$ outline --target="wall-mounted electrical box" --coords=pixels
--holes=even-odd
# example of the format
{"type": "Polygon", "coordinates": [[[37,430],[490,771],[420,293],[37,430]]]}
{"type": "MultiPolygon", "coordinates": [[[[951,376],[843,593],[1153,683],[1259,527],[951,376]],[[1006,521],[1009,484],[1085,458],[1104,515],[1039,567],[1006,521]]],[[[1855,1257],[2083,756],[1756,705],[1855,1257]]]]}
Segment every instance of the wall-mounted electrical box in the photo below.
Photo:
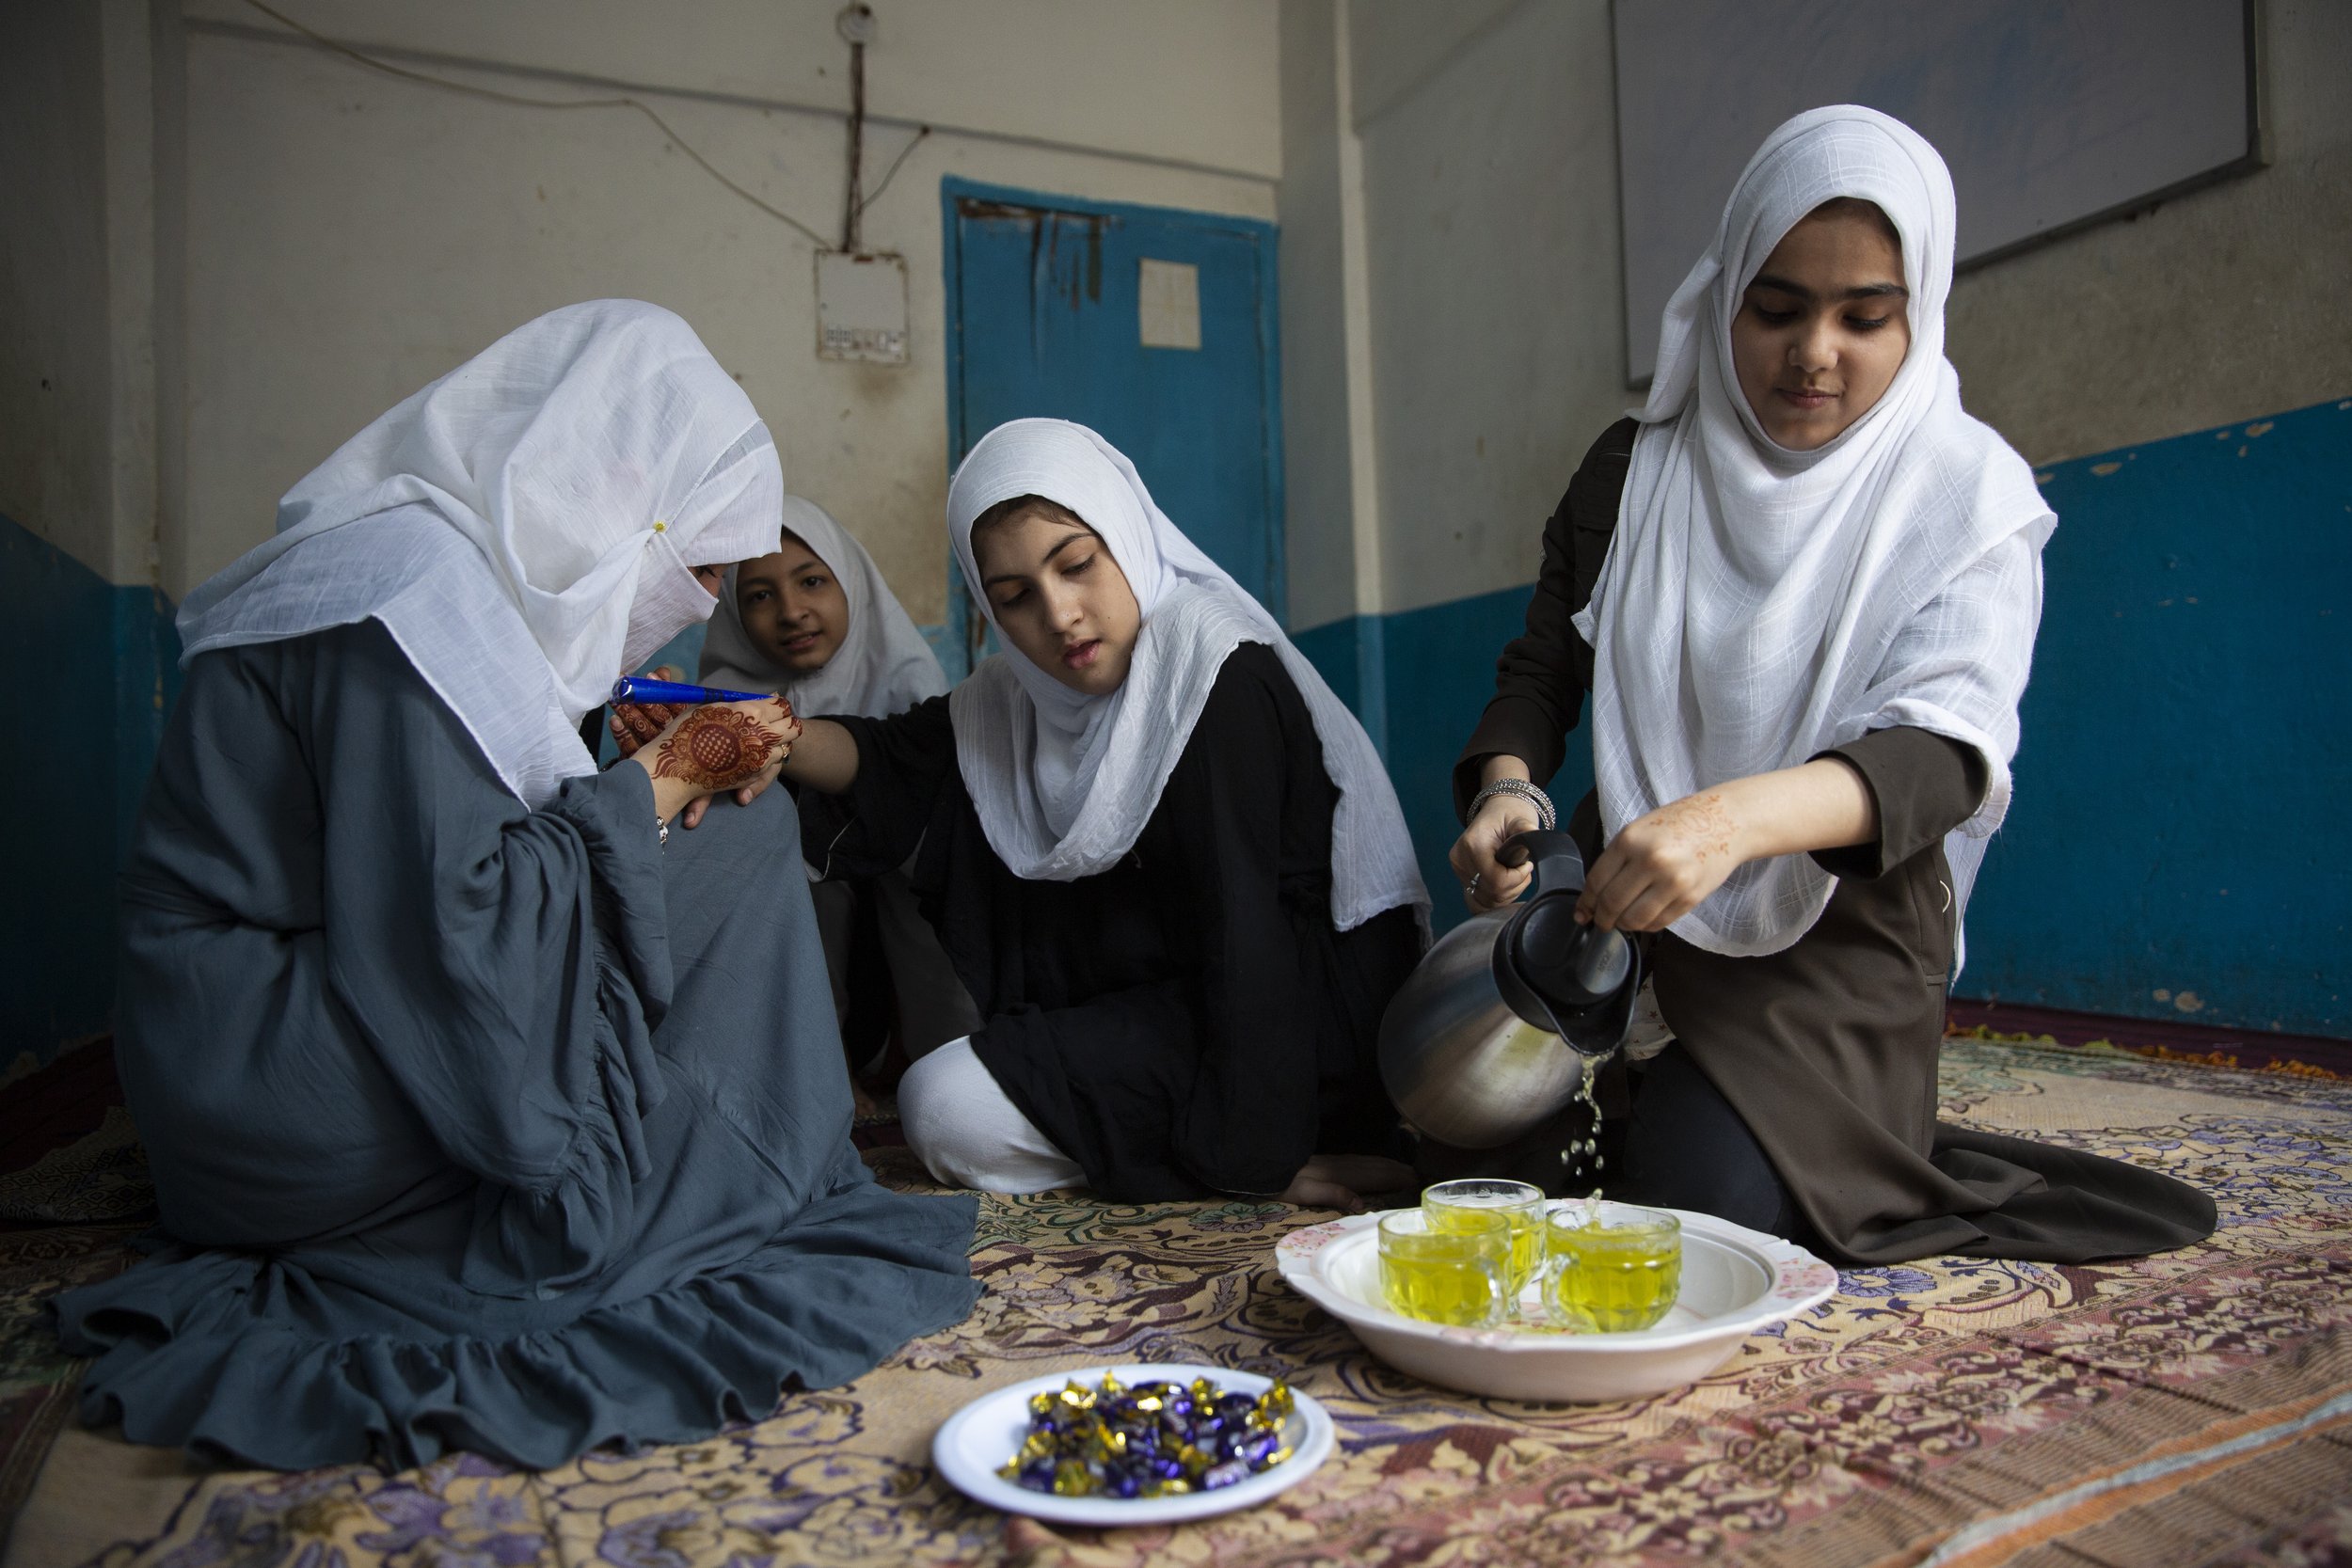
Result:
{"type": "Polygon", "coordinates": [[[899,365],[908,363],[908,299],[905,262],[900,255],[884,253],[866,254],[822,251],[816,256],[818,353],[824,359],[899,365]]]}

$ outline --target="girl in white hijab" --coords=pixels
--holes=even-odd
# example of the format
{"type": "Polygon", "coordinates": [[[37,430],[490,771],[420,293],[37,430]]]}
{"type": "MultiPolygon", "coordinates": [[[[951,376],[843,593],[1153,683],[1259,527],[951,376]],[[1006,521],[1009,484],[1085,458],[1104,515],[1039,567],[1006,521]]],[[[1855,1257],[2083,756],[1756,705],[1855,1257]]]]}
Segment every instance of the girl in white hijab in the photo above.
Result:
{"type": "Polygon", "coordinates": [[[685,804],[770,779],[798,726],[775,701],[697,707],[613,769],[596,772],[576,727],[617,675],[703,614],[723,565],[771,542],[782,482],[772,443],[743,393],[675,315],[631,301],[562,309],[518,329],[372,423],[283,498],[278,533],[191,594],[181,619],[188,667],[124,864],[116,1057],[154,1174],[167,1244],[119,1278],[57,1298],[61,1335],[91,1366],[82,1410],[139,1440],[258,1465],[422,1465],[460,1447],[537,1469],[606,1443],[677,1442],[769,1410],[787,1379],[818,1387],[859,1375],[908,1338],[959,1320],[971,1305],[969,1205],[893,1195],[874,1185],[849,1141],[850,1104],[787,796],[721,809],[692,836],[667,827],[685,804]]]}
{"type": "MultiPolygon", "coordinates": [[[[722,689],[775,691],[801,716],[889,717],[948,690],[936,657],[865,547],[818,504],[798,496],[785,497],[780,548],[730,568],[704,646],[697,679],[722,689]]],[[[971,1031],[979,1020],[931,929],[917,910],[903,870],[826,880],[822,858],[807,866],[845,1047],[854,1072],[872,1071],[895,1035],[910,1060],[971,1031]]]]}
{"type": "Polygon", "coordinates": [[[908,1138],[943,1180],[1006,1192],[1084,1182],[1107,1196],[1138,1200],[1225,1190],[1336,1204],[1410,1178],[1391,1162],[1346,1163],[1323,1156],[1383,1154],[1395,1135],[1373,1056],[1379,1013],[1419,954],[1425,901],[1393,789],[1361,729],[1265,613],[1159,511],[1131,463],[1092,431],[1056,420],[1022,420],[991,432],[958,470],[948,502],[950,536],[972,594],[1008,645],[950,696],[890,722],[812,723],[785,776],[844,796],[855,827],[834,854],[895,864],[920,843],[914,883],[985,1020],[980,1029],[915,1064],[899,1090],[908,1138]]]}
{"type": "Polygon", "coordinates": [[[776,690],[803,716],[848,714],[885,718],[948,689],[936,657],[865,547],[817,502],[789,494],[783,499],[781,547],[731,568],[705,642],[697,678],[712,687],[776,690]],[[757,636],[747,625],[747,616],[760,625],[757,636]]]}
{"type": "Polygon", "coordinates": [[[1655,934],[1652,1022],[1628,1049],[1647,1058],[1625,1133],[1623,1180],[1640,1196],[1815,1240],[1840,1257],[1882,1262],[1948,1250],[2068,1259],[2180,1244],[2211,1228],[2212,1205],[2188,1188],[2119,1165],[1935,1123],[1935,1069],[1945,991],[1975,870],[2010,800],[2018,714],[2042,604],[2040,554],[2055,525],[2026,463],[1964,410],[1943,341],[1956,225],[1950,179],[1935,150],[1902,123],[1867,108],[1836,105],[1796,117],[1769,135],[1732,191],[1714,241],[1668,305],[1648,403],[1597,442],[1546,532],[1544,570],[1523,637],[1504,651],[1496,695],[1455,770],[1467,827],[1452,857],[1473,909],[1516,898],[1528,875],[1497,863],[1499,846],[1552,813],[1541,790],[1589,689],[1597,788],[1574,823],[1593,866],[1579,915],[1605,927],[1655,934]]]}

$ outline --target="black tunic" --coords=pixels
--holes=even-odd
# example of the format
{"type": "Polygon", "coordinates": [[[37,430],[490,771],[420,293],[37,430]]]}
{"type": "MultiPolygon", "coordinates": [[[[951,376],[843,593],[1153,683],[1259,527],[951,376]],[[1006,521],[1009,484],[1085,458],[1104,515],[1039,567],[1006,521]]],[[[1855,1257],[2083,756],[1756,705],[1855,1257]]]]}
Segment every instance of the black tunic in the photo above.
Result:
{"type": "MultiPolygon", "coordinates": [[[[1936,1120],[1938,1056],[1957,928],[1943,838],[1972,814],[1987,787],[1984,762],[1972,749],[1913,727],[1892,727],[1828,751],[1858,770],[1875,800],[1880,833],[1872,843],[1817,853],[1817,863],[1839,879],[1823,915],[1788,949],[1760,957],[1726,958],[1661,933],[1652,948],[1655,997],[1680,1047],[1744,1122],[1815,1234],[1840,1259],[1887,1263],[1943,1252],[2067,1261],[2164,1250],[2203,1238],[2216,1224],[2212,1200],[2154,1171],[1936,1120]]],[[[1637,428],[1630,419],[1612,426],[1592,447],[1545,531],[1543,569],[1522,635],[1499,659],[1496,693],[1454,769],[1456,811],[1467,809],[1487,755],[1518,755],[1540,783],[1557,769],[1593,676],[1594,656],[1570,619],[1589,600],[1608,553],[1637,428]]],[[[1597,801],[1588,793],[1570,824],[1589,858],[1600,848],[1597,801]]]]}
{"type": "Polygon", "coordinates": [[[1271,648],[1247,642],[1230,655],[1173,773],[1129,855],[1106,872],[1065,883],[1018,879],[991,847],[958,767],[948,699],[933,699],[892,719],[842,719],[860,749],[858,779],[834,804],[849,820],[812,809],[804,829],[811,840],[848,828],[832,847],[835,873],[857,876],[915,857],[912,880],[925,911],[986,1022],[972,1044],[1011,1101],[1077,1164],[1103,1196],[1138,1202],[1212,1193],[1279,1194],[1315,1153],[1391,1151],[1398,1125],[1379,1083],[1375,1053],[1379,1016],[1419,957],[1421,934],[1411,908],[1391,909],[1348,933],[1334,930],[1330,911],[1331,820],[1337,800],[1307,705],[1271,648]]]}

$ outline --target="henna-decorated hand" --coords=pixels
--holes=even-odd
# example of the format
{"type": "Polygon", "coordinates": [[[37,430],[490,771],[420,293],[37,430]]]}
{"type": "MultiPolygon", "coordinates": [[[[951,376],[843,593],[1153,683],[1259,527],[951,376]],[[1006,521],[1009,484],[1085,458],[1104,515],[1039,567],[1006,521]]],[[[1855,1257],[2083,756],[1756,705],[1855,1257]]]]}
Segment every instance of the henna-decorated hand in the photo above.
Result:
{"type": "Polygon", "coordinates": [[[659,812],[666,819],[710,795],[732,790],[746,802],[774,779],[803,726],[781,697],[757,701],[691,705],[637,749],[632,757],[653,780],[659,812]]]}
{"type": "Polygon", "coordinates": [[[1714,892],[1748,856],[1742,821],[1726,788],[1717,788],[1673,801],[1626,826],[1594,864],[1576,911],[1578,918],[1608,929],[1656,931],[1672,925],[1714,892]]]}

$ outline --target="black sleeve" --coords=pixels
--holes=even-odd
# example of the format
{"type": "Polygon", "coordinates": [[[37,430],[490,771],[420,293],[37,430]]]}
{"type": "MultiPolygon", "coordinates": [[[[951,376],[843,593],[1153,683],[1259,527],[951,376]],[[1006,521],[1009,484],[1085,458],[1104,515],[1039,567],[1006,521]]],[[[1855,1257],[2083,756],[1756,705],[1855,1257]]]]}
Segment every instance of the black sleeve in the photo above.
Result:
{"type": "Polygon", "coordinates": [[[1172,1158],[1202,1183],[1220,1192],[1279,1194],[1313,1154],[1319,1110],[1317,998],[1302,979],[1315,971],[1303,953],[1281,888],[1286,780],[1321,779],[1320,745],[1296,689],[1271,652],[1249,644],[1230,657],[1162,799],[1179,822],[1202,824],[1197,853],[1183,860],[1184,916],[1195,930],[1198,958],[1190,1011],[1198,1046],[1193,1080],[1171,1125],[1172,1158]],[[1311,774],[1285,753],[1297,745],[1316,747],[1311,774]]]}
{"type": "Polygon", "coordinates": [[[1851,879],[1873,879],[1940,840],[1977,811],[1990,782],[1984,759],[1974,747],[1917,727],[1896,726],[1874,731],[1847,745],[1832,748],[1816,756],[1836,756],[1859,771],[1876,804],[1880,832],[1874,842],[1814,852],[1814,861],[1832,875],[1851,879]]]}
{"type": "Polygon", "coordinates": [[[913,855],[935,812],[943,786],[958,764],[947,700],[941,695],[888,718],[834,717],[857,745],[860,766],[849,790],[829,800],[814,791],[801,791],[803,850],[806,860],[831,879],[878,875],[901,865],[913,855]]]}
{"type": "Polygon", "coordinates": [[[1504,753],[1521,758],[1538,784],[1550,779],[1564,758],[1565,734],[1576,725],[1592,675],[1593,654],[1571,622],[1588,601],[1604,562],[1629,463],[1637,423],[1629,418],[1610,426],[1590,448],[1543,532],[1543,561],[1522,635],[1506,645],[1497,662],[1496,690],[1454,769],[1454,794],[1457,817],[1465,816],[1486,756],[1504,753]]]}

